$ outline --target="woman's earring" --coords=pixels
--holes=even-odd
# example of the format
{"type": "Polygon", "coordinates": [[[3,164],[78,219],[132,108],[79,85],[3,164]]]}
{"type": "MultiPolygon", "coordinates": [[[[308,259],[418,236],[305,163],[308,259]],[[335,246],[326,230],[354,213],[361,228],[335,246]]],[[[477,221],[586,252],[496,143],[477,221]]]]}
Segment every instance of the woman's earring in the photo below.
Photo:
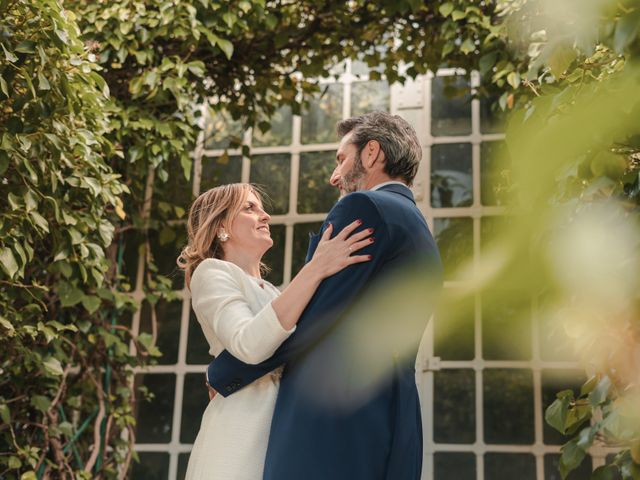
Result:
{"type": "Polygon", "coordinates": [[[226,231],[222,230],[221,230],[218,235],[218,239],[223,243],[229,240],[230,236],[229,235],[226,231]]]}

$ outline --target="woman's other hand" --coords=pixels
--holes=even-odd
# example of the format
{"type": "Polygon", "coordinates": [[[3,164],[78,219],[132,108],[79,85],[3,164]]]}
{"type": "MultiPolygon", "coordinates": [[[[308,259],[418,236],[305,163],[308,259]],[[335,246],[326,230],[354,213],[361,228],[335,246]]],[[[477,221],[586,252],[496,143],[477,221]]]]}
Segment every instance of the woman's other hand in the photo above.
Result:
{"type": "Polygon", "coordinates": [[[374,232],[373,229],[368,228],[356,233],[352,233],[363,223],[359,220],[356,220],[342,229],[335,237],[331,238],[333,231],[333,225],[329,224],[325,230],[310,262],[319,273],[323,279],[328,277],[340,271],[350,265],[370,261],[372,255],[352,255],[356,252],[373,243],[375,238],[371,236],[374,232]]]}

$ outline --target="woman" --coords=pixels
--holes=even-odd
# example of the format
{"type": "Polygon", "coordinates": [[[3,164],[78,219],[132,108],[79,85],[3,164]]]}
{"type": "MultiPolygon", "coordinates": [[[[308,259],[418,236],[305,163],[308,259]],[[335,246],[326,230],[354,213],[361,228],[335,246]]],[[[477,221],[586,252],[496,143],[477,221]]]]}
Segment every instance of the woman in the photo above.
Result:
{"type": "MultiPolygon", "coordinates": [[[[311,261],[306,264],[283,292],[261,278],[261,258],[273,244],[269,230],[270,217],[263,209],[259,192],[250,184],[231,184],[214,188],[200,195],[191,206],[188,223],[188,243],[178,259],[178,265],[185,270],[187,285],[191,290],[192,305],[210,347],[210,353],[215,356],[226,350],[246,363],[258,363],[270,357],[281,344],[294,332],[297,321],[322,280],[353,264],[371,260],[369,255],[351,255],[373,241],[371,228],[353,234],[361,222],[354,221],[331,240],[332,226],[326,229],[311,261]]],[[[206,409],[189,461],[186,480],[261,480],[271,421],[278,389],[280,368],[226,398],[216,394],[206,409]]]]}

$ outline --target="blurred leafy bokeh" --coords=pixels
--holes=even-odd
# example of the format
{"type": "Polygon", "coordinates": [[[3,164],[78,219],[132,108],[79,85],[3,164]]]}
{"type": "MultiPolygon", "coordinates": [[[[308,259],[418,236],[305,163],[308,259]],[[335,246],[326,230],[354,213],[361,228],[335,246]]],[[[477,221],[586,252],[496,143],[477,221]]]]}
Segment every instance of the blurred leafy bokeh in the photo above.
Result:
{"type": "MultiPolygon", "coordinates": [[[[640,8],[637,0],[502,0],[301,2],[129,1],[0,1],[0,209],[0,329],[0,417],[0,475],[9,479],[42,477],[121,478],[127,474],[134,437],[132,368],[143,365],[157,352],[156,311],[175,298],[176,278],[166,252],[177,252],[181,242],[179,230],[191,198],[192,154],[201,133],[208,148],[241,147],[243,130],[254,126],[255,144],[290,140],[290,132],[278,126],[280,120],[305,109],[314,113],[303,129],[303,141],[334,141],[320,130],[340,114],[339,93],[330,91],[318,101],[305,102],[324,88],[311,79],[332,76],[332,67],[349,56],[376,68],[368,77],[372,83],[384,76],[391,83],[445,66],[479,71],[480,85],[469,93],[466,85],[439,85],[444,93],[482,96],[483,111],[510,112],[506,143],[509,159],[491,161],[497,185],[481,185],[487,204],[509,205],[509,222],[487,229],[480,262],[471,266],[451,247],[452,277],[473,278],[472,287],[459,289],[445,301],[450,329],[476,293],[490,309],[504,300],[506,286],[514,309],[541,297],[539,316],[546,326],[566,332],[560,350],[574,349],[582,356],[590,378],[579,399],[563,392],[547,413],[549,424],[574,437],[564,448],[559,467],[565,473],[578,464],[593,441],[622,448],[613,465],[596,470],[596,478],[610,478],[614,469],[625,478],[640,478],[640,428],[638,424],[638,366],[637,229],[639,186],[638,74],[640,8]],[[131,312],[141,306],[129,294],[141,254],[147,260],[142,285],[149,331],[136,339],[131,330],[131,312]],[[224,124],[234,128],[234,136],[218,135],[224,124]],[[201,131],[203,115],[217,120],[201,131]]],[[[202,161],[210,185],[239,178],[241,158],[225,154],[202,161]]],[[[465,205],[467,187],[445,170],[439,179],[438,201],[465,205]]],[[[301,161],[301,182],[312,191],[326,177],[313,170],[324,154],[307,154],[301,161]]],[[[317,211],[314,201],[326,209],[333,195],[324,191],[319,196],[299,198],[301,211],[317,211]]],[[[296,226],[295,249],[303,252],[311,225],[296,226]]],[[[375,82],[356,90],[354,109],[362,108],[360,99],[375,82]]],[[[451,236],[469,227],[461,218],[451,236]]]]}

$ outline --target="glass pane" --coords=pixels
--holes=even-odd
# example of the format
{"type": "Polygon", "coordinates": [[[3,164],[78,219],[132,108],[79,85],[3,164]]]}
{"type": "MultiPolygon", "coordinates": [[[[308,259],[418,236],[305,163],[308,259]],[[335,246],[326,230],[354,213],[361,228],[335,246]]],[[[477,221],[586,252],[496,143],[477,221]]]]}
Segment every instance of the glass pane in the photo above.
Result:
{"type": "Polygon", "coordinates": [[[434,430],[434,441],[438,443],[473,443],[475,439],[475,372],[471,370],[459,370],[443,370],[434,372],[434,408],[433,412],[434,430]]]}
{"type": "Polygon", "coordinates": [[[504,289],[496,289],[482,293],[482,332],[483,358],[490,360],[529,360],[532,354],[531,339],[531,301],[529,296],[521,292],[504,289]]]}
{"type": "Polygon", "coordinates": [[[423,112],[422,108],[413,108],[409,109],[403,109],[394,113],[399,116],[408,122],[417,132],[421,131],[421,125],[424,121],[423,116],[423,112]]]}
{"type": "Polygon", "coordinates": [[[434,232],[436,240],[444,266],[444,274],[445,280],[460,279],[464,273],[471,273],[470,263],[473,257],[473,222],[471,218],[462,217],[460,218],[436,218],[434,221],[434,232]],[[459,267],[464,267],[462,271],[458,271],[459,267]]]}
{"type": "Polygon", "coordinates": [[[390,91],[388,82],[384,81],[367,81],[363,82],[353,82],[351,88],[351,115],[355,116],[374,111],[383,111],[388,112],[390,108],[390,91]]]}
{"type": "Polygon", "coordinates": [[[158,273],[171,279],[172,288],[176,290],[181,290],[184,285],[184,273],[177,265],[176,260],[180,252],[187,242],[187,234],[186,225],[181,224],[172,226],[166,225],[162,226],[160,230],[150,229],[148,234],[152,257],[158,273]]]}
{"type": "Polygon", "coordinates": [[[188,463],[189,458],[190,454],[188,453],[180,453],[178,456],[178,465],[177,478],[178,480],[185,479],[188,463]]]}
{"type": "Polygon", "coordinates": [[[334,83],[321,86],[321,91],[314,98],[310,99],[308,108],[303,111],[302,120],[301,141],[306,144],[311,143],[332,143],[337,141],[337,136],[335,128],[336,123],[342,119],[343,91],[343,85],[339,83],[334,83]]]}
{"type": "Polygon", "coordinates": [[[434,476],[435,480],[476,480],[476,461],[474,453],[460,453],[438,452],[434,454],[434,476]]]}
{"type": "Polygon", "coordinates": [[[184,383],[182,412],[181,419],[180,442],[190,444],[194,442],[200,427],[203,414],[209,402],[208,393],[205,383],[206,382],[205,371],[201,373],[189,373],[185,375],[184,383]]]}
{"type": "Polygon", "coordinates": [[[339,197],[339,190],[329,184],[329,180],[335,166],[335,151],[327,151],[323,152],[309,152],[301,154],[300,163],[298,202],[297,209],[298,213],[321,213],[328,212],[337,201],[339,197]]]}
{"type": "Polygon", "coordinates": [[[310,235],[318,233],[322,225],[322,222],[313,222],[315,223],[297,224],[294,227],[294,233],[292,259],[292,279],[304,265],[309,243],[310,235]]]}
{"type": "Polygon", "coordinates": [[[286,229],[285,225],[270,225],[271,237],[274,243],[264,256],[262,260],[270,270],[265,276],[264,278],[275,286],[279,286],[283,283],[285,239],[286,233],[286,229]]]}
{"type": "Polygon", "coordinates": [[[529,480],[536,480],[536,472],[535,457],[530,454],[515,454],[493,453],[487,453],[484,457],[485,480],[504,480],[508,479],[529,480]]]}
{"type": "MultiPolygon", "coordinates": [[[[560,454],[548,454],[544,456],[544,476],[545,480],[562,480],[559,470],[559,466],[560,454]]],[[[571,472],[566,478],[566,480],[587,480],[591,478],[592,466],[592,458],[587,454],[577,469],[571,472]]]]}
{"type": "Polygon", "coordinates": [[[365,61],[358,59],[353,59],[351,63],[351,73],[355,76],[361,76],[366,75],[372,70],[365,61]]]}
{"type": "Polygon", "coordinates": [[[481,201],[483,205],[491,206],[504,205],[508,202],[509,174],[509,164],[506,156],[507,150],[504,142],[483,142],[481,146],[480,169],[481,173],[480,182],[481,201]]]}
{"type": "Polygon", "coordinates": [[[463,135],[471,133],[471,97],[469,91],[469,81],[466,77],[458,76],[448,77],[435,77],[432,81],[431,108],[432,123],[431,130],[433,136],[452,135],[463,135]]]}
{"type": "Polygon", "coordinates": [[[193,163],[192,163],[189,180],[185,178],[184,171],[179,161],[169,161],[167,167],[168,171],[166,173],[167,177],[165,181],[160,172],[156,171],[155,179],[153,187],[153,196],[151,208],[151,218],[156,219],[177,219],[186,218],[189,207],[193,200],[193,188],[192,184],[193,176],[193,163]]]}
{"type": "Polygon", "coordinates": [[[202,161],[202,170],[201,175],[200,194],[214,187],[221,185],[240,182],[241,178],[242,160],[240,156],[227,156],[213,157],[203,156],[202,161]]]}
{"type": "Polygon", "coordinates": [[[506,112],[502,111],[497,102],[497,98],[493,97],[488,98],[484,96],[480,98],[480,127],[481,133],[486,134],[503,132],[505,128],[506,112]]]}
{"type": "Polygon", "coordinates": [[[291,163],[289,154],[271,154],[267,155],[259,155],[252,157],[250,171],[250,182],[258,185],[262,187],[267,197],[263,203],[266,210],[270,215],[285,214],[289,211],[289,191],[291,163]]]}
{"type": "Polygon", "coordinates": [[[252,144],[254,147],[258,146],[278,146],[291,144],[292,138],[292,112],[290,106],[283,106],[274,112],[273,116],[267,120],[271,126],[270,130],[264,133],[261,132],[257,124],[253,129],[252,138],[252,144]]]}
{"type": "Polygon", "coordinates": [[[176,376],[172,374],[137,374],[136,379],[136,402],[135,406],[137,422],[136,431],[136,443],[168,443],[171,439],[172,422],[174,402],[176,376]],[[148,403],[138,390],[141,385],[146,387],[155,397],[148,403]]]}
{"type": "Polygon", "coordinates": [[[471,144],[465,143],[458,144],[442,144],[434,145],[431,149],[431,203],[433,207],[462,207],[471,205],[473,201],[472,151],[471,144]]]}
{"type": "Polygon", "coordinates": [[[434,318],[434,355],[439,357],[443,360],[470,360],[474,358],[474,301],[473,297],[458,303],[457,308],[453,311],[439,312],[434,318]]]}
{"type": "MultiPolygon", "coordinates": [[[[581,370],[567,370],[545,369],[541,371],[542,394],[542,415],[544,420],[544,413],[549,406],[556,400],[556,394],[563,390],[572,389],[576,397],[579,395],[581,386],[586,380],[585,372],[581,370]]],[[[571,438],[563,435],[544,421],[543,422],[543,438],[545,444],[561,445],[567,442],[571,438]]]]}
{"type": "Polygon", "coordinates": [[[190,309],[190,313],[188,329],[188,342],[186,356],[186,362],[189,364],[195,364],[206,365],[214,358],[209,353],[209,345],[203,333],[200,325],[192,309],[190,309]]]}
{"type": "MultiPolygon", "coordinates": [[[[175,300],[170,303],[160,298],[155,305],[155,311],[157,323],[157,336],[156,345],[163,355],[157,359],[159,364],[173,364],[177,363],[181,318],[182,304],[182,300],[175,300]]],[[[143,300],[140,317],[140,332],[152,334],[152,311],[150,303],[143,300]]]]}
{"type": "Polygon", "coordinates": [[[133,461],[131,471],[129,478],[137,480],[163,480],[168,479],[170,455],[166,453],[156,452],[139,452],[138,454],[140,461],[139,463],[133,461]]]}
{"type": "MultiPolygon", "coordinates": [[[[484,434],[486,443],[499,444],[532,444],[534,440],[534,423],[532,374],[530,370],[516,369],[488,369],[483,371],[484,413],[484,434]]],[[[511,477],[490,477],[498,479],[511,477]]]]}
{"type": "Polygon", "coordinates": [[[225,112],[212,112],[210,109],[205,126],[204,136],[205,134],[204,149],[224,149],[230,146],[231,139],[236,143],[241,144],[243,133],[241,121],[233,120],[229,114],[225,112]]]}
{"type": "Polygon", "coordinates": [[[138,269],[139,259],[144,256],[144,234],[139,230],[133,229],[124,232],[123,247],[123,260],[121,272],[125,276],[125,280],[129,283],[132,291],[135,287],[138,269]]]}

